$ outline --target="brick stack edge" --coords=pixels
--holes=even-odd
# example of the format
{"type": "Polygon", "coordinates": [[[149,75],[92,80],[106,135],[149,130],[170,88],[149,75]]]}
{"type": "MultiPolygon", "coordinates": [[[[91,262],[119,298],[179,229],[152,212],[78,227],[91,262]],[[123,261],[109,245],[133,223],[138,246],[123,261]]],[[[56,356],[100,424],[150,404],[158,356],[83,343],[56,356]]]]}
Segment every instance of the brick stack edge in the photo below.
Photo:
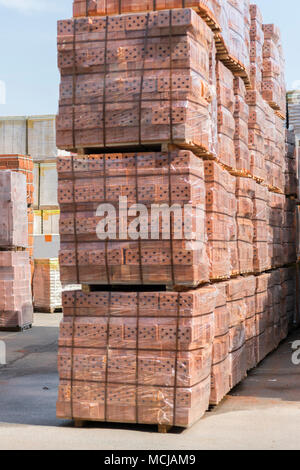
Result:
{"type": "Polygon", "coordinates": [[[0,170],[0,290],[1,294],[0,307],[0,330],[25,328],[31,325],[33,312],[31,289],[31,273],[28,249],[28,229],[26,176],[18,172],[6,170],[0,170]]]}
{"type": "Polygon", "coordinates": [[[295,147],[295,134],[285,129],[285,98],[282,50],[278,28],[264,24],[258,7],[247,2],[213,1],[109,1],[74,1],[74,19],[58,22],[58,58],[61,80],[57,134],[58,146],[74,154],[58,160],[61,247],[60,262],[61,282],[94,286],[88,291],[64,292],[63,297],[64,319],[61,326],[58,355],[60,382],[57,412],[59,418],[189,427],[203,416],[209,405],[215,405],[285,338],[294,323],[296,308],[295,196],[297,189],[295,147]],[[149,209],[152,204],[190,204],[192,228],[198,227],[197,238],[162,240],[149,240],[145,234],[135,241],[128,236],[102,242],[97,235],[97,227],[103,217],[96,214],[99,204],[109,203],[118,211],[119,196],[127,197],[128,206],[143,204],[149,209]]]}
{"type": "Polygon", "coordinates": [[[17,155],[0,155],[0,170],[9,170],[20,173],[24,174],[26,176],[27,190],[27,202],[28,224],[28,247],[27,249],[29,254],[31,267],[31,277],[33,277],[34,266],[33,255],[33,240],[34,224],[33,197],[34,193],[33,170],[33,160],[31,156],[17,155]]]}

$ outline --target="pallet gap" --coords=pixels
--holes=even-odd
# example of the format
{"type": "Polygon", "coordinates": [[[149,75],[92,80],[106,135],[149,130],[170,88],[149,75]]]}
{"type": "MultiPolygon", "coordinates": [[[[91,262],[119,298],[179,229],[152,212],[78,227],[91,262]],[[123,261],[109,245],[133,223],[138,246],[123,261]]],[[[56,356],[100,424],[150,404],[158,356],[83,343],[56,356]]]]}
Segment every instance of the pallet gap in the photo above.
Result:
{"type": "Polygon", "coordinates": [[[76,153],[83,155],[103,155],[115,153],[117,154],[122,153],[134,153],[157,152],[162,152],[162,145],[158,144],[158,145],[154,144],[154,145],[126,146],[126,145],[122,146],[112,147],[87,147],[72,149],[71,152],[76,153]]]}
{"type": "Polygon", "coordinates": [[[83,291],[87,289],[91,292],[126,292],[130,293],[139,292],[167,292],[168,288],[164,285],[108,285],[91,285],[83,284],[82,289],[83,291]]]}

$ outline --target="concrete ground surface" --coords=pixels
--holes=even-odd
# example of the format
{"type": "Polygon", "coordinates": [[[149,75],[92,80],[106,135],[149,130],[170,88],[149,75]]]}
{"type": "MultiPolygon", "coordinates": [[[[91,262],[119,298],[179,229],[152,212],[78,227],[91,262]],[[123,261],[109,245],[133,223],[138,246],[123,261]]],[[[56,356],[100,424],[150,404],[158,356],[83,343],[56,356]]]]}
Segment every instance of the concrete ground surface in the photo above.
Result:
{"type": "Polygon", "coordinates": [[[82,429],[74,428],[73,423],[57,420],[55,414],[58,381],[56,361],[58,330],[61,315],[35,314],[35,328],[25,333],[0,333],[0,339],[6,343],[7,353],[7,366],[0,366],[0,449],[55,450],[98,449],[110,451],[117,450],[173,450],[256,449],[277,450],[281,449],[300,450],[300,366],[293,365],[291,343],[295,340],[300,340],[300,331],[294,333],[271,355],[256,369],[216,408],[189,430],[175,430],[168,435],[156,434],[156,428],[144,426],[130,426],[93,423],[82,429]]]}

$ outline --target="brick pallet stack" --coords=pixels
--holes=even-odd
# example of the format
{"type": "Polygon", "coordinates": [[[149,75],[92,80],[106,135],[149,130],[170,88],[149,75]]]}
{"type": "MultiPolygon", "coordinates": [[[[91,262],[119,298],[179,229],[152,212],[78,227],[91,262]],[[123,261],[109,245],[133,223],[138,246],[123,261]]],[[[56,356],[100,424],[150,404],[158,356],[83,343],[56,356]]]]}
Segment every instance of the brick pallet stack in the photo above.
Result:
{"type": "MultiPolygon", "coordinates": [[[[213,2],[190,1],[186,9],[181,2],[158,2],[145,4],[141,2],[74,2],[74,19],[58,22],[58,60],[61,73],[60,102],[57,123],[57,140],[60,148],[73,151],[73,155],[58,160],[61,247],[60,262],[62,282],[84,284],[83,291],[63,293],[64,318],[61,328],[59,354],[60,387],[57,408],[58,417],[85,420],[156,424],[164,431],[170,426],[188,427],[201,417],[210,404],[215,405],[286,336],[295,312],[292,291],[295,260],[293,202],[284,194],[292,169],[281,175],[276,167],[286,165],[284,121],[278,109],[274,111],[261,95],[262,86],[250,88],[250,40],[260,44],[251,55],[259,54],[263,68],[263,23],[259,12],[245,0],[236,5],[228,1],[220,8],[213,2]],[[153,213],[153,206],[172,207],[171,214],[153,213]],[[168,237],[163,230],[167,224],[171,230],[168,237]]],[[[255,84],[264,78],[256,73],[255,84]]],[[[270,30],[265,27],[266,41],[270,30]]]]}
{"type": "Polygon", "coordinates": [[[32,314],[31,275],[30,262],[28,250],[28,228],[26,178],[23,174],[6,170],[0,170],[0,177],[0,285],[1,294],[0,307],[0,330],[19,330],[25,329],[31,326],[33,321],[32,314]]]}
{"type": "Polygon", "coordinates": [[[34,269],[33,252],[33,195],[34,191],[33,176],[33,161],[30,156],[16,155],[0,155],[0,170],[10,170],[18,172],[23,174],[26,176],[27,192],[27,202],[28,224],[28,251],[30,259],[32,277],[34,269]]]}

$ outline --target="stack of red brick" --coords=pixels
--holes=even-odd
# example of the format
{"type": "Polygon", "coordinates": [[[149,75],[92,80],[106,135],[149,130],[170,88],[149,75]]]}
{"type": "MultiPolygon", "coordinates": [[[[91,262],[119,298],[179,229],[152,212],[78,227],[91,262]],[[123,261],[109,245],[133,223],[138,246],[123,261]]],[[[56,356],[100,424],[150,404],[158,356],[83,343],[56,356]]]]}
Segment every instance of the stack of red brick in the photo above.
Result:
{"type": "Polygon", "coordinates": [[[281,117],[285,117],[286,113],[286,99],[285,78],[284,74],[285,64],[281,41],[281,36],[280,31],[276,25],[272,24],[264,25],[262,15],[257,5],[251,5],[250,8],[251,21],[250,38],[251,84],[254,89],[262,93],[263,98],[267,101],[274,110],[278,111],[281,117]]]}
{"type": "Polygon", "coordinates": [[[210,403],[215,405],[286,336],[295,314],[295,267],[286,267],[296,262],[294,204],[290,198],[293,173],[292,141],[286,141],[282,109],[262,94],[265,64],[269,27],[265,28],[259,11],[246,0],[239,2],[226,1],[217,9],[218,2],[134,2],[126,0],[120,2],[74,2],[74,18],[58,24],[58,47],[61,82],[57,137],[60,148],[73,150],[75,154],[58,160],[61,246],[60,261],[62,283],[88,285],[84,292],[64,293],[64,319],[61,329],[59,355],[60,384],[57,416],[79,420],[130,422],[188,427],[201,417],[210,403]],[[167,221],[161,211],[153,218],[153,204],[173,209],[166,216],[170,226],[169,236],[165,237],[162,228],[167,221]],[[189,220],[184,219],[186,206],[189,210],[189,220]]]}
{"type": "Polygon", "coordinates": [[[27,251],[28,245],[27,191],[26,190],[26,179],[23,174],[15,172],[0,170],[0,290],[1,294],[0,299],[0,329],[22,329],[28,327],[32,324],[32,314],[33,312],[31,290],[31,276],[29,256],[27,251]]]}
{"type": "Polygon", "coordinates": [[[33,257],[33,240],[34,230],[33,223],[34,225],[33,197],[34,193],[33,174],[33,161],[32,157],[28,156],[18,155],[0,155],[0,170],[9,170],[21,173],[26,176],[27,192],[27,201],[28,223],[28,251],[30,259],[32,275],[33,275],[34,264],[33,257]]]}

